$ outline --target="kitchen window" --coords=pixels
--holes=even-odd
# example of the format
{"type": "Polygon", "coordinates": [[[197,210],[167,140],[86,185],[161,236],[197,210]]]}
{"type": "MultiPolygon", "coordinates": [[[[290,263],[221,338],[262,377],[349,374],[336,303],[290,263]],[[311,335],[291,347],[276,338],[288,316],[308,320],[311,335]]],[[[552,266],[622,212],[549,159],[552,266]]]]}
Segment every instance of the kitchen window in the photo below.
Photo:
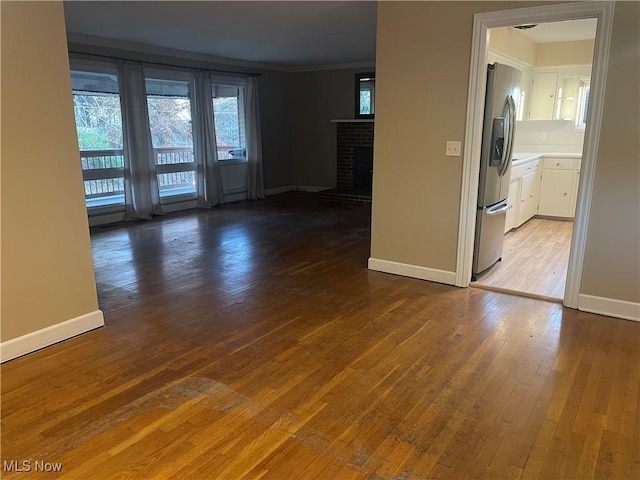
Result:
{"type": "Polygon", "coordinates": [[[576,117],[576,127],[581,128],[585,128],[587,122],[589,101],[590,89],[590,80],[581,80],[578,97],[578,109],[576,117]]]}

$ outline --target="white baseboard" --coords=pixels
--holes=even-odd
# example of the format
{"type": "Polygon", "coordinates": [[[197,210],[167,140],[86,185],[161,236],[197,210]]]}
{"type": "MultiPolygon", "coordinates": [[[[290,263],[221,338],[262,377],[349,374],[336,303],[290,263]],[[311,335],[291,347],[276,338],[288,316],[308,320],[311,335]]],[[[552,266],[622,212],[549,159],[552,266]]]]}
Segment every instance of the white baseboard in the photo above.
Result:
{"type": "Polygon", "coordinates": [[[104,326],[104,319],[102,310],[96,310],[96,311],[86,314],[7,341],[0,343],[0,364],[5,362],[73,337],[99,327],[104,326]]]}
{"type": "Polygon", "coordinates": [[[265,195],[268,196],[280,194],[295,190],[297,186],[293,185],[289,185],[285,186],[277,187],[266,189],[265,190],[265,195]]]}
{"type": "Polygon", "coordinates": [[[640,303],[637,303],[602,297],[580,294],[578,298],[578,310],[629,320],[640,322],[640,303]]]}
{"type": "Polygon", "coordinates": [[[368,268],[372,270],[425,280],[451,285],[455,285],[456,277],[455,272],[446,271],[424,267],[373,258],[369,258],[368,263],[368,268]]]}

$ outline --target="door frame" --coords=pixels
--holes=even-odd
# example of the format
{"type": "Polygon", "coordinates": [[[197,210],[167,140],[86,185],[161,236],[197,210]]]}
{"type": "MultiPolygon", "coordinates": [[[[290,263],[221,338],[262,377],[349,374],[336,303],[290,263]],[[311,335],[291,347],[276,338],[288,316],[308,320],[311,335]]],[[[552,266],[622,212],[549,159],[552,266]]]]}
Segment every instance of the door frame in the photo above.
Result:
{"type": "Polygon", "coordinates": [[[598,2],[585,2],[515,9],[511,10],[476,14],[474,18],[463,162],[463,173],[458,238],[456,274],[456,286],[468,287],[471,280],[481,142],[486,83],[489,29],[521,24],[590,18],[598,18],[591,78],[589,118],[585,131],[580,178],[564,299],[564,306],[578,309],[578,303],[595,170],[602,118],[603,105],[613,19],[614,3],[610,1],[598,2]]]}

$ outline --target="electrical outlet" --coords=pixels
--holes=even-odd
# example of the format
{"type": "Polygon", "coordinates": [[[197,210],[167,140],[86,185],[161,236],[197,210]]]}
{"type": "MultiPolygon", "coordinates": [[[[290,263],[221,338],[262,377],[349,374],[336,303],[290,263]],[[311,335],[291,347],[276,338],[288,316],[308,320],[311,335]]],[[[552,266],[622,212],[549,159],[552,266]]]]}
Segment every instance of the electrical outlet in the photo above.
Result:
{"type": "Polygon", "coordinates": [[[547,132],[542,131],[540,134],[540,140],[542,141],[546,141],[547,139],[547,132]]]}
{"type": "Polygon", "coordinates": [[[459,141],[447,141],[446,144],[446,156],[450,156],[459,157],[461,154],[461,142],[459,141]]]}

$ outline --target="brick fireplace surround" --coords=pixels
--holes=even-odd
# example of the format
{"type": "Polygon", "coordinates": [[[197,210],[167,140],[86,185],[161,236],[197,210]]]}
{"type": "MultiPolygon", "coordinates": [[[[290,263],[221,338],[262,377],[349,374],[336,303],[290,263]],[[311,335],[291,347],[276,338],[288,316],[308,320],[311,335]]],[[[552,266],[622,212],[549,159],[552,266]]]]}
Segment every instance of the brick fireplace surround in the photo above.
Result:
{"type": "Polygon", "coordinates": [[[365,158],[372,155],[374,132],[374,120],[335,120],[337,133],[337,156],[336,160],[337,188],[320,192],[319,199],[327,202],[342,203],[371,204],[371,176],[370,171],[372,167],[371,158],[365,158]],[[363,159],[365,163],[356,165],[356,157],[363,159]]]}

